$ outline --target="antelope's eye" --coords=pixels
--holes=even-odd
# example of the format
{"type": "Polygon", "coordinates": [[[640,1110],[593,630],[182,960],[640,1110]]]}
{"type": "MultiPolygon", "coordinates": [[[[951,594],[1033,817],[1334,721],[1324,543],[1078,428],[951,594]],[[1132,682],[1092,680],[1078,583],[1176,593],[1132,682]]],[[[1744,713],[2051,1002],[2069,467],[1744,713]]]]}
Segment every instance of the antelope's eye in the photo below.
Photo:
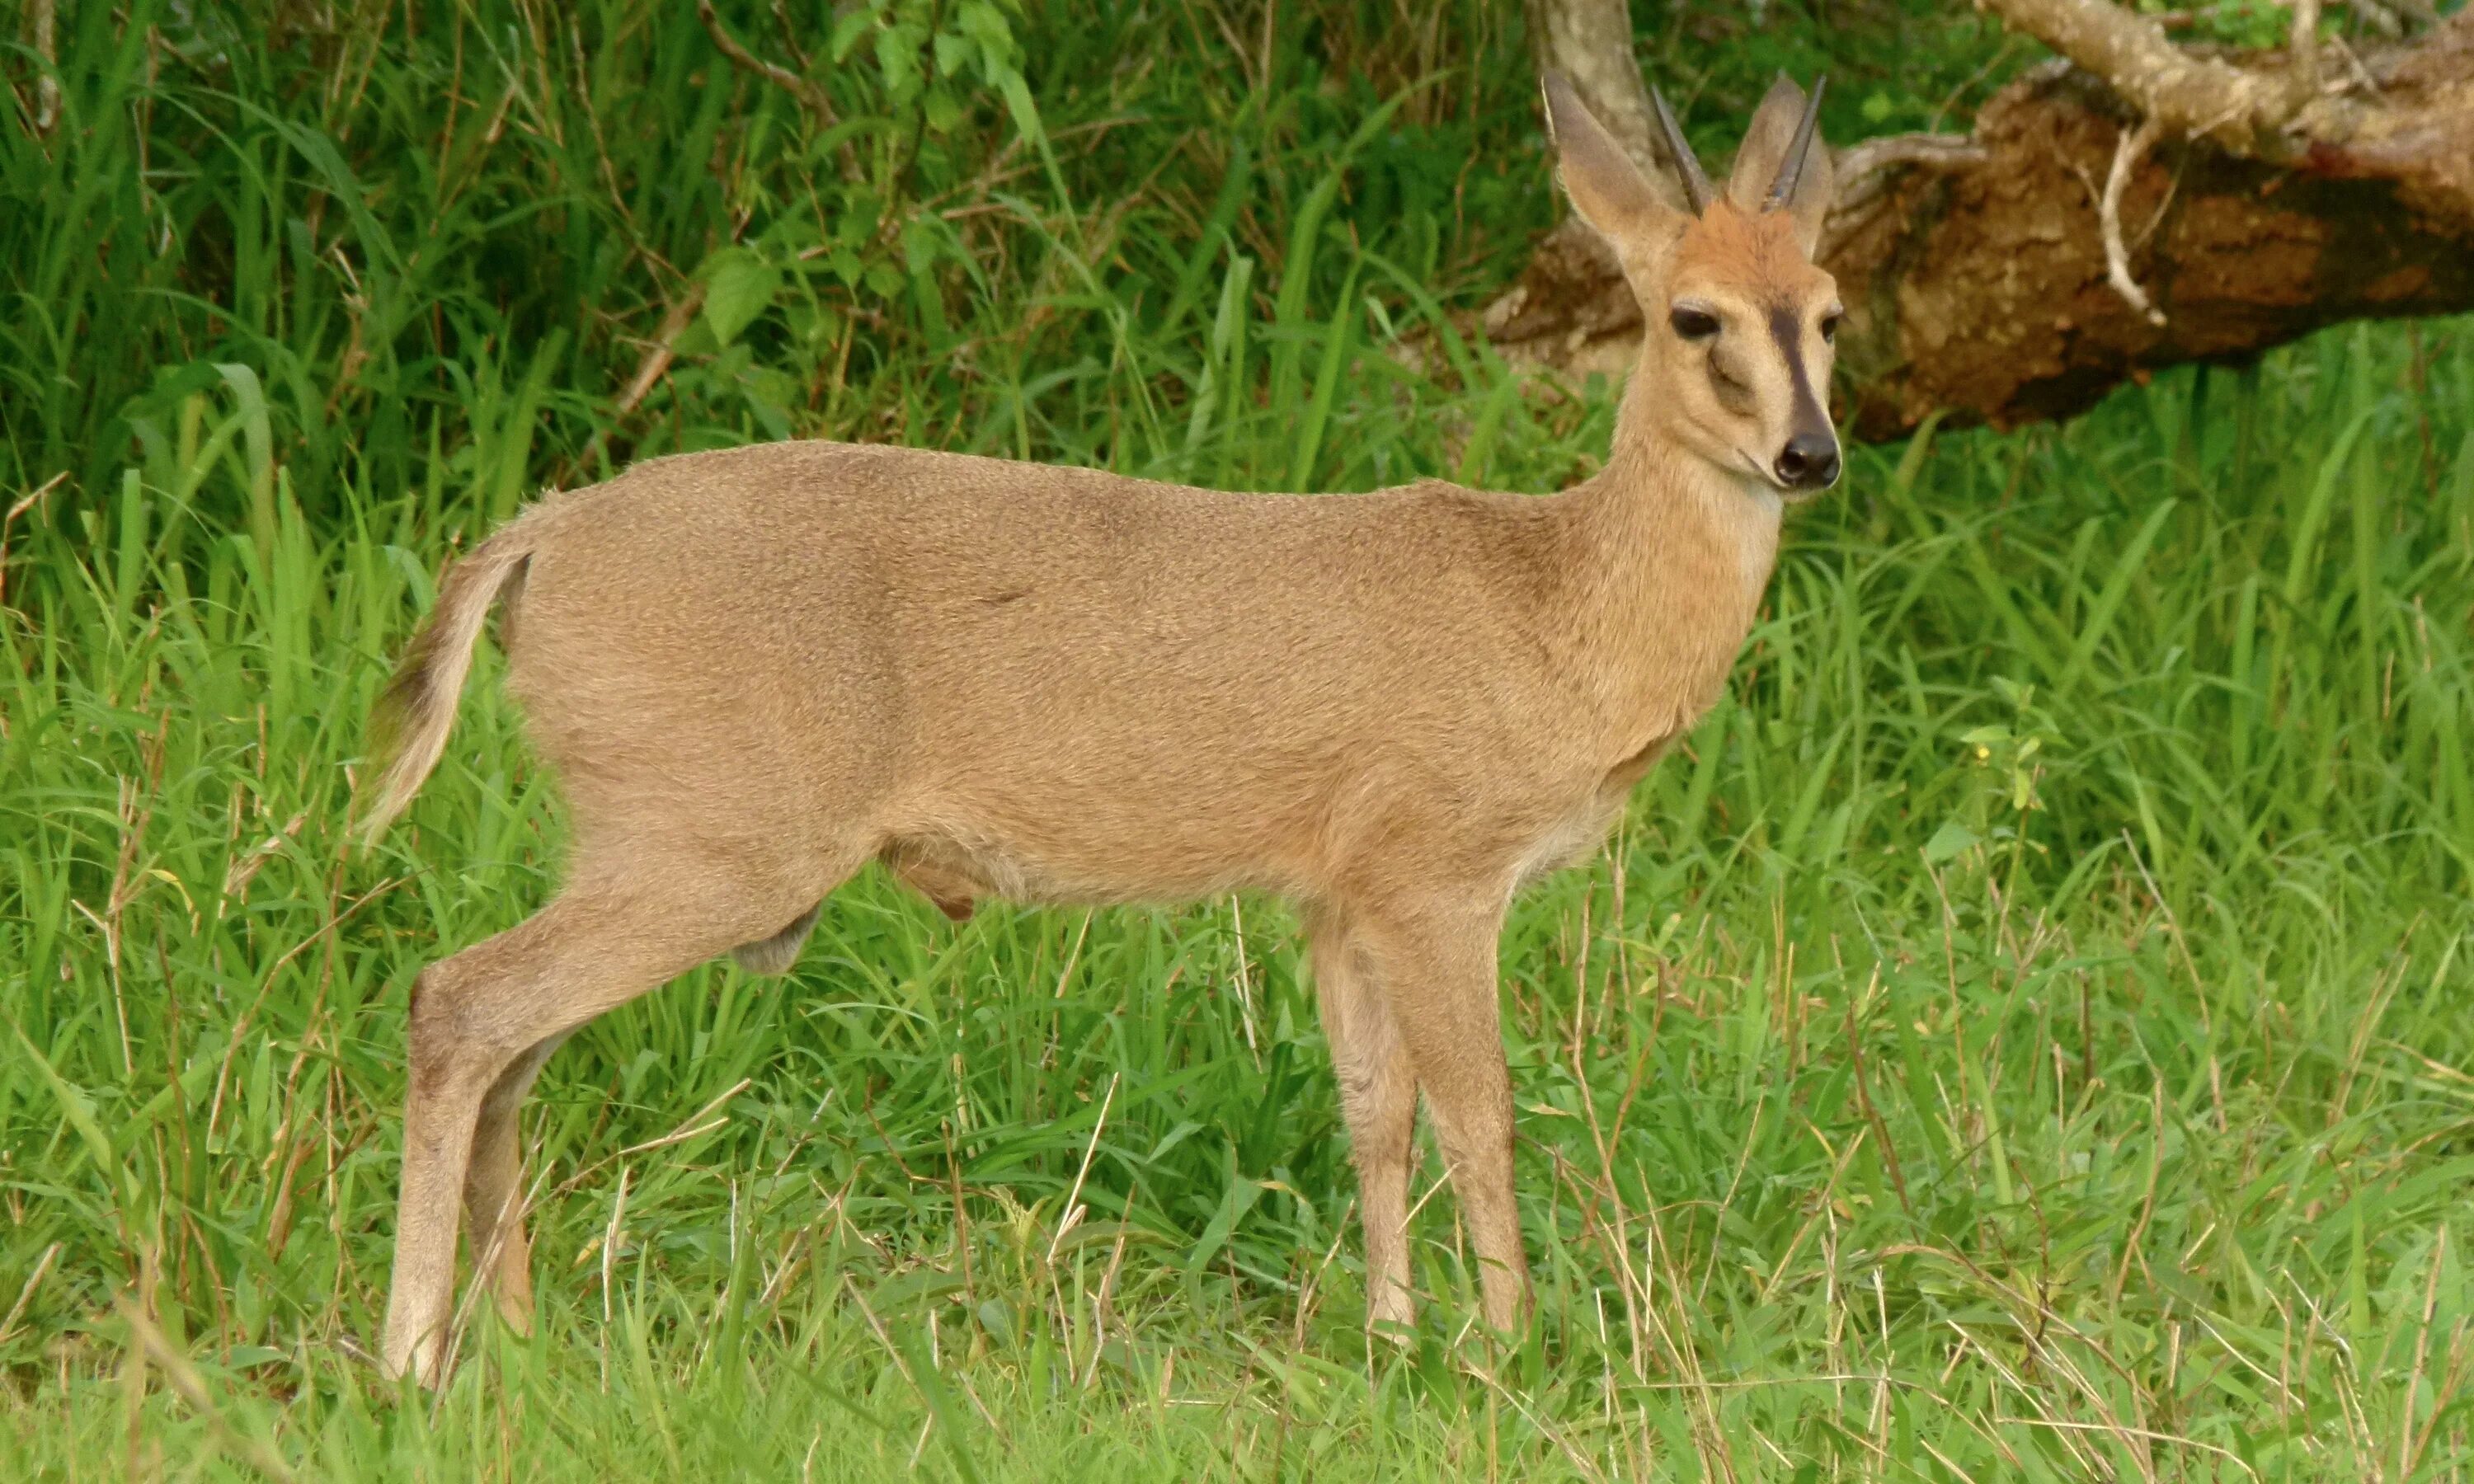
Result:
{"type": "Polygon", "coordinates": [[[1679,337],[1688,341],[1704,340],[1715,335],[1720,327],[1716,317],[1705,309],[1688,305],[1678,305],[1671,310],[1670,321],[1672,328],[1679,337]]]}
{"type": "Polygon", "coordinates": [[[1820,333],[1826,342],[1833,342],[1843,317],[1842,312],[1832,311],[1824,317],[1820,323],[1820,333]]]}

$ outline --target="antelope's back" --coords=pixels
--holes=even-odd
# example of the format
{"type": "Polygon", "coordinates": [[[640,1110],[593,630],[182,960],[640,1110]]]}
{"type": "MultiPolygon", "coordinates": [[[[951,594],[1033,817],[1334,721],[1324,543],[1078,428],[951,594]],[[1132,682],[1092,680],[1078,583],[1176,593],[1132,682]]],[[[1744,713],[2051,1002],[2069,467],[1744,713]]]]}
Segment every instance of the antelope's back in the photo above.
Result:
{"type": "Polygon", "coordinates": [[[774,792],[927,800],[960,810],[994,810],[1031,797],[1050,810],[1191,820],[1199,830],[1226,827],[1211,799],[1251,811],[1315,807],[1366,773],[1443,774],[1529,735],[1565,696],[1540,663],[1537,617],[1555,578],[1561,538],[1550,502],[1426,485],[1344,497],[1207,491],[1085,470],[879,446],[805,442],[650,461],[603,485],[551,499],[524,517],[533,548],[510,674],[542,750],[589,791],[599,775],[657,772],[733,795],[761,776],[774,792]]]}

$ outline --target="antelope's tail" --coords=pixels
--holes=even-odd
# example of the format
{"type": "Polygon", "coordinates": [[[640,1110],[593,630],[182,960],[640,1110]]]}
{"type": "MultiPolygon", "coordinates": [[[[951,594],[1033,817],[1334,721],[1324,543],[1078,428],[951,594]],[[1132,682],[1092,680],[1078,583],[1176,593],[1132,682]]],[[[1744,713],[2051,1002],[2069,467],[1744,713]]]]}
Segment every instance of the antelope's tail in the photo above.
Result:
{"type": "Polygon", "coordinates": [[[369,764],[376,772],[354,832],[362,845],[374,844],[409,804],[444,752],[470,666],[473,651],[489,610],[521,572],[532,551],[511,527],[488,540],[446,572],[433,612],[409,644],[399,666],[373,711],[369,730],[369,764]]]}

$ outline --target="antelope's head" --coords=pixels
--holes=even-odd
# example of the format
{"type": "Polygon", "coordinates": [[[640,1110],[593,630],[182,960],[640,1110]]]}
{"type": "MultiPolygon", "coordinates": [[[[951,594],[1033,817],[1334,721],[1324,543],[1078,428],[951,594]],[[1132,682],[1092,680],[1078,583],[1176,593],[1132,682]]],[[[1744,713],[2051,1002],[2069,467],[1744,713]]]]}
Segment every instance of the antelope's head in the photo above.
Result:
{"type": "Polygon", "coordinates": [[[1843,311],[1833,278],[1811,261],[1832,193],[1832,163],[1814,133],[1821,84],[1809,98],[1782,76],[1757,110],[1725,188],[1713,186],[1686,142],[1662,96],[1651,89],[1659,128],[1679,180],[1655,180],[1637,167],[1562,78],[1549,74],[1543,86],[1563,180],[1575,208],[1614,249],[1644,316],[1644,347],[1636,374],[1637,399],[1659,432],[1731,473],[1754,479],[1787,499],[1804,498],[1834,484],[1842,465],[1827,407],[1835,331],[1843,311]]]}

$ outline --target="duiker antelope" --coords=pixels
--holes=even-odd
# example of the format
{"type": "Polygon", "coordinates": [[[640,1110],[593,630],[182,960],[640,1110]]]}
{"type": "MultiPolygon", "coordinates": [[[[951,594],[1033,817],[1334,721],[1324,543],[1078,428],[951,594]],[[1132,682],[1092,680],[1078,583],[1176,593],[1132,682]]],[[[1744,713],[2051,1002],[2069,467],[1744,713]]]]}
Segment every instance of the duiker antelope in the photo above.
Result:
{"type": "Polygon", "coordinates": [[[503,606],[509,686],[571,810],[572,853],[563,890],[529,921],[426,968],[409,1003],[410,1075],[385,1366],[434,1381],[445,1364],[460,1205],[485,1281],[518,1328],[529,1326],[528,1253],[519,1205],[518,1107],[548,1054],[577,1026],[727,949],[756,973],[787,971],[829,892],[873,860],[957,918],[985,897],[1049,904],[1171,900],[1258,888],[1298,906],[1360,1177],[1370,1321],[1411,1317],[1405,1203],[1416,1100],[1421,1090],[1481,1263],[1484,1318],[1511,1328],[1526,1311],[1526,1270],[1513,1187],[1513,1106],[1498,1027],[1496,939],[1509,900],[1525,878],[1589,854],[1637,781],[1719,694],[1772,569],[1783,505],[1832,485],[1840,457],[1824,403],[1840,304],[1811,257],[1832,181],[1805,95],[1783,78],[1761,105],[1724,190],[1713,187],[1658,104],[1680,182],[1645,177],[1559,78],[1544,89],[1568,197],[1618,252],[1648,326],[1602,472],[1553,497],[1477,492],[1433,480],[1368,494],[1284,497],[1175,487],[1099,472],[889,447],[799,442],[660,459],[530,509],[452,567],[380,710],[393,748],[364,823],[375,839],[440,758],[486,610],[503,606]]]}

